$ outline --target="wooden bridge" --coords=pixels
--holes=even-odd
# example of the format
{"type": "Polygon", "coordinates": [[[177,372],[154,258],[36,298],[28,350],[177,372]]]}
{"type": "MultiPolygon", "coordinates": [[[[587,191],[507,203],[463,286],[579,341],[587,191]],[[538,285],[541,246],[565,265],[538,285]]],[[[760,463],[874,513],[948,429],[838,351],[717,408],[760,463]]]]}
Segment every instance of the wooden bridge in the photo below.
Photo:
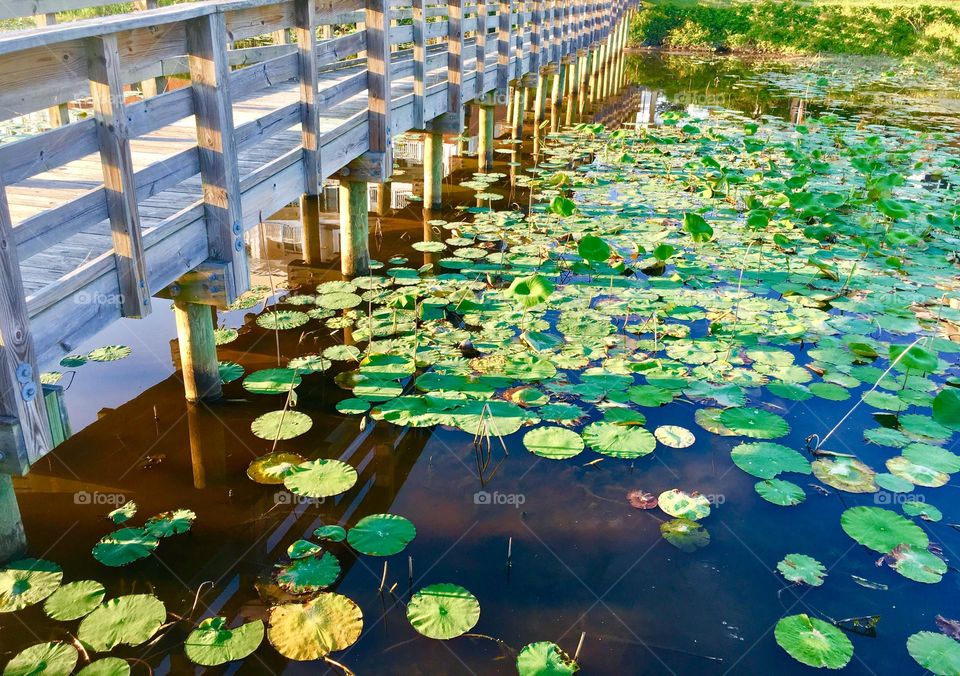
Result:
{"type": "Polygon", "coordinates": [[[429,0],[239,0],[190,3],[58,25],[49,20],[57,10],[75,8],[81,0],[11,0],[0,9],[0,19],[19,13],[44,14],[46,27],[9,33],[0,39],[0,120],[50,109],[60,126],[0,146],[0,473],[22,474],[52,447],[39,382],[39,366],[54,361],[119,317],[145,317],[155,293],[174,298],[188,400],[218,396],[220,384],[208,305],[224,306],[249,286],[244,232],[300,198],[307,263],[319,247],[317,197],[327,177],[340,181],[342,271],[346,274],[364,273],[368,262],[366,184],[387,181],[392,170],[391,139],[413,129],[425,132],[425,203],[440,202],[439,154],[444,133],[462,134],[466,106],[476,105],[480,120],[480,168],[492,161],[494,106],[509,102],[515,128],[532,98],[536,123],[548,103],[571,110],[604,94],[614,76],[622,77],[628,18],[635,0],[512,0],[436,3],[429,0]]]}

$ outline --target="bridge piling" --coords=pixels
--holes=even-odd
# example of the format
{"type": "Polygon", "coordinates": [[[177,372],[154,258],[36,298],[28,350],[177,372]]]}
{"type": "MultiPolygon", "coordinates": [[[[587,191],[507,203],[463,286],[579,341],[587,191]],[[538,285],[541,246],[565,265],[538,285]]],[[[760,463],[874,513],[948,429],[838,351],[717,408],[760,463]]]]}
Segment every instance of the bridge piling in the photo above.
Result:
{"type": "Polygon", "coordinates": [[[436,132],[424,133],[424,150],[423,159],[424,185],[423,204],[426,209],[439,209],[442,205],[443,159],[443,134],[436,132]]]}
{"type": "Polygon", "coordinates": [[[341,179],[339,188],[341,272],[348,277],[366,275],[369,271],[369,259],[368,183],[366,181],[341,179]]]}
{"type": "Polygon", "coordinates": [[[210,305],[177,299],[174,303],[174,309],[179,347],[182,373],[186,399],[191,402],[219,400],[222,393],[213,323],[213,317],[210,305]]]}
{"type": "Polygon", "coordinates": [[[16,559],[27,550],[27,542],[21,516],[13,486],[11,476],[4,474],[0,474],[0,564],[16,559]]]}

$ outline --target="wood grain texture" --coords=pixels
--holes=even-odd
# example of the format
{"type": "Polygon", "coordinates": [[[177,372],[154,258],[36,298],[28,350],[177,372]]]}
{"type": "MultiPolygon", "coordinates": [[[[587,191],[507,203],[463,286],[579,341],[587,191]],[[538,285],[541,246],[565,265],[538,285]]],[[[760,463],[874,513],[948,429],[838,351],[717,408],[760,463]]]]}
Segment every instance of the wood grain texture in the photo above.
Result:
{"type": "Polygon", "coordinates": [[[295,0],[295,31],[298,53],[298,62],[300,105],[300,118],[304,159],[304,192],[308,195],[319,195],[321,177],[322,173],[320,146],[319,109],[317,104],[318,90],[316,19],[313,0],[295,0]]]}

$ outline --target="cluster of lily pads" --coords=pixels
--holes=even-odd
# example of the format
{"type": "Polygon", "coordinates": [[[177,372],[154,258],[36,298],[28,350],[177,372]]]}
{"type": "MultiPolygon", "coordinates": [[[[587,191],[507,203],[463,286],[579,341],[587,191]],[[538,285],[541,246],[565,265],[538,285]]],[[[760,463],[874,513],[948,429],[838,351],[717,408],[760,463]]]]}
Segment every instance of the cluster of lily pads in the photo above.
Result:
{"type": "MultiPolygon", "coordinates": [[[[775,505],[792,508],[808,498],[803,486],[780,475],[814,475],[818,491],[911,493],[943,486],[960,467],[960,457],[946,448],[960,425],[960,308],[957,304],[960,210],[948,188],[960,180],[957,160],[924,135],[896,128],[859,128],[828,114],[799,125],[721,115],[698,121],[674,114],[659,129],[611,131],[585,124],[553,137],[546,159],[521,180],[532,192],[530,212],[490,209],[497,174],[477,174],[471,182],[479,197],[468,221],[429,223],[441,236],[413,245],[425,258],[420,269],[396,263],[385,270],[286,299],[299,309],[274,309],[257,320],[266,329],[294,329],[317,319],[333,330],[349,327],[354,342],[248,378],[250,390],[294,388],[301,374],[338,365],[335,381],[353,394],[337,410],[403,426],[458,428],[480,440],[523,432],[522,443],[531,453],[552,461],[573,461],[588,449],[603,459],[637,462],[659,449],[697,448],[694,432],[679,426],[644,427],[658,408],[679,400],[696,405],[696,423],[710,434],[744,439],[731,450],[731,462],[757,479],[757,495],[775,505]],[[811,398],[834,403],[838,426],[857,408],[874,414],[860,448],[837,448],[833,433],[790,414],[811,398]],[[780,443],[798,423],[810,438],[805,448],[780,443]]],[[[841,526],[854,540],[882,554],[892,569],[918,583],[938,583],[949,567],[912,516],[933,524],[943,515],[917,495],[902,502],[904,516],[882,507],[854,506],[842,513],[841,526]]],[[[808,665],[841,666],[853,653],[842,630],[816,617],[800,615],[782,619],[775,636],[789,654],[808,665]]],[[[665,540],[689,552],[710,542],[698,520],[710,514],[709,500],[688,486],[635,501],[659,507],[675,518],[661,529],[665,540]]],[[[934,673],[955,673],[942,664],[960,664],[960,644],[948,635],[934,641],[921,632],[907,644],[911,655],[934,673]]],[[[252,431],[265,439],[292,438],[309,429],[310,418],[287,407],[255,420],[252,431]]],[[[822,584],[820,564],[805,554],[791,554],[779,568],[789,581],[822,584]]],[[[313,460],[297,466],[309,484],[318,470],[313,460]]]]}
{"type": "MultiPolygon", "coordinates": [[[[108,345],[93,350],[86,354],[74,354],[63,357],[58,364],[63,367],[74,369],[90,362],[109,362],[118,361],[129,356],[132,352],[131,347],[120,345],[108,345]]],[[[53,385],[61,381],[64,375],[63,371],[49,371],[41,374],[41,383],[53,385]]]]}

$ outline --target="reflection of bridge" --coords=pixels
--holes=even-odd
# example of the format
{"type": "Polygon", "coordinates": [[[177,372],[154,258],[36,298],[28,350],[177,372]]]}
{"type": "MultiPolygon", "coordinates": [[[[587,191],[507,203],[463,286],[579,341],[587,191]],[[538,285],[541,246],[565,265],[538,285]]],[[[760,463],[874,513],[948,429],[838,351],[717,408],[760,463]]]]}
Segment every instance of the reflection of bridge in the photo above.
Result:
{"type": "MultiPolygon", "coordinates": [[[[150,297],[172,284],[189,400],[217,397],[220,391],[208,312],[202,305],[224,305],[249,285],[244,233],[290,202],[302,197],[308,262],[319,245],[315,198],[327,176],[340,179],[341,261],[345,274],[362,273],[368,260],[366,183],[387,181],[392,169],[391,138],[411,128],[429,133],[426,154],[432,169],[443,133],[460,133],[468,102],[478,104],[480,157],[492,158],[493,112],[497,102],[534,100],[535,120],[541,120],[548,100],[556,111],[563,94],[592,100],[611,91],[611,82],[621,75],[627,11],[634,0],[481,0],[476,3],[391,0],[213,0],[11,33],[0,39],[0,114],[6,118],[52,108],[90,96],[91,116],[0,146],[0,345],[0,414],[3,418],[3,471],[21,473],[52,447],[44,408],[36,392],[39,369],[114,320],[150,313],[150,297]],[[156,78],[166,78],[167,91],[159,94],[156,78]],[[128,89],[139,82],[142,95],[128,89]],[[291,32],[297,44],[285,44],[291,32]]],[[[439,197],[439,172],[429,171],[425,187],[431,203],[439,197]]],[[[52,12],[57,0],[42,0],[32,12],[52,12]]]]}

